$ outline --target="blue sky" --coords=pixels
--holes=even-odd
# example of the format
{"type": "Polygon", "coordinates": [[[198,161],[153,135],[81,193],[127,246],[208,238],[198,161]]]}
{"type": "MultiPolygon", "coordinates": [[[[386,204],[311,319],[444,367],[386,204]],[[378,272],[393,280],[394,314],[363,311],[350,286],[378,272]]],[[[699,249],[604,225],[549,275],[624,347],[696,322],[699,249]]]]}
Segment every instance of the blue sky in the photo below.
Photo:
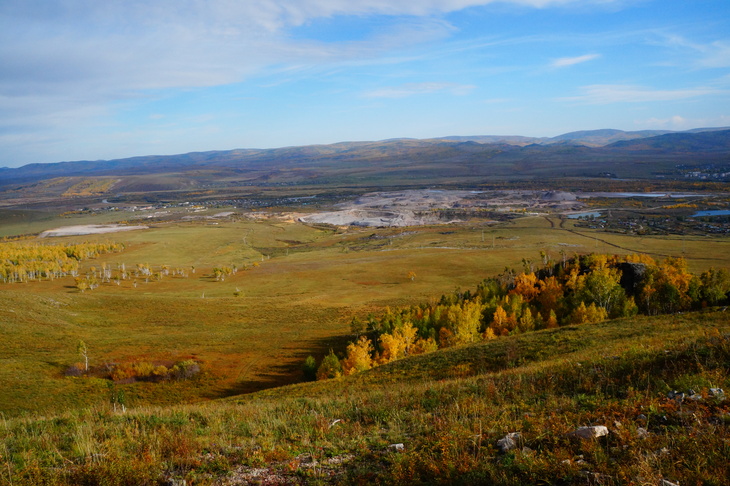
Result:
{"type": "Polygon", "coordinates": [[[724,0],[242,0],[3,0],[0,4],[0,167],[83,159],[91,160],[238,148],[258,148],[405,137],[424,138],[452,135],[507,135],[552,136],[575,130],[609,128],[628,130],[730,126],[730,1],[724,0]]]}

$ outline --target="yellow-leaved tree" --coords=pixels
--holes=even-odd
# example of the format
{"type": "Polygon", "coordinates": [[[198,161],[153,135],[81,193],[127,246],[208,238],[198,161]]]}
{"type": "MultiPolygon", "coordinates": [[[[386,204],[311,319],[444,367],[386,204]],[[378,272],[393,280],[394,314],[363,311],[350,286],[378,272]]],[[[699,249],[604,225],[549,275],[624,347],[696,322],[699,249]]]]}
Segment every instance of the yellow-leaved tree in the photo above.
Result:
{"type": "Polygon", "coordinates": [[[472,301],[466,301],[460,304],[451,305],[447,310],[446,317],[446,323],[449,329],[453,334],[453,344],[462,344],[476,341],[479,337],[479,330],[481,323],[482,312],[484,307],[479,298],[472,301]]]}
{"type": "Polygon", "coordinates": [[[344,375],[349,375],[367,370],[372,368],[373,364],[372,356],[373,348],[372,342],[364,336],[361,336],[357,342],[349,344],[347,348],[347,354],[342,363],[342,367],[344,375]]]}
{"type": "Polygon", "coordinates": [[[585,324],[601,322],[607,318],[607,312],[603,307],[597,306],[593,303],[587,306],[581,301],[580,305],[571,313],[570,320],[571,324],[585,324]]]}
{"type": "Polygon", "coordinates": [[[380,343],[382,350],[379,361],[381,364],[396,360],[409,354],[410,349],[414,342],[417,334],[417,330],[410,321],[406,321],[403,325],[397,328],[391,333],[382,334],[380,338],[380,343]]]}

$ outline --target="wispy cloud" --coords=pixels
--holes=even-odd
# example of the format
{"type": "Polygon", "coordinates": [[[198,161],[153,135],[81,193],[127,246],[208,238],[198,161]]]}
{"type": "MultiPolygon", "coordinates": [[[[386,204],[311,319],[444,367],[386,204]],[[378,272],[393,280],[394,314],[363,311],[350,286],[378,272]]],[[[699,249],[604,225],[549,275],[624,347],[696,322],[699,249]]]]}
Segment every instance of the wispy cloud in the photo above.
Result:
{"type": "Polygon", "coordinates": [[[679,115],[675,115],[671,117],[662,119],[656,118],[651,118],[642,122],[634,122],[640,125],[655,128],[684,129],[691,127],[690,121],[679,115]]]}
{"type": "Polygon", "coordinates": [[[722,127],[730,125],[730,115],[720,116],[709,118],[686,118],[679,115],[675,115],[668,118],[651,118],[644,120],[637,120],[633,122],[637,128],[648,129],[656,129],[661,128],[666,129],[681,130],[700,127],[722,127]]]}
{"type": "MultiPolygon", "coordinates": [[[[28,89],[38,93],[84,83],[107,86],[118,96],[119,90],[136,90],[212,86],[239,81],[269,66],[293,63],[321,63],[369,58],[397,45],[412,45],[451,34],[448,23],[431,16],[498,2],[495,0],[424,0],[417,2],[394,2],[387,0],[253,0],[242,2],[223,0],[185,0],[185,8],[180,8],[179,0],[158,0],[154,2],[89,2],[78,0],[66,0],[53,7],[41,8],[39,0],[6,0],[0,4],[0,64],[4,65],[0,79],[0,92],[33,83],[28,89]],[[355,15],[410,16],[409,20],[400,20],[394,27],[381,29],[357,42],[323,43],[288,38],[288,29],[317,19],[355,15]]],[[[586,3],[585,0],[503,0],[499,2],[536,8],[586,3]]],[[[589,3],[620,3],[621,0],[595,0],[589,3]]]]}
{"type": "Polygon", "coordinates": [[[671,101],[694,98],[722,93],[723,91],[715,88],[701,87],[665,90],[633,85],[589,85],[581,88],[582,95],[560,98],[559,101],[567,101],[591,104],[634,103],[648,102],[671,101]]]}
{"type": "MultiPolygon", "coordinates": [[[[521,75],[538,60],[544,71],[556,69],[554,83],[568,82],[558,78],[572,66],[595,60],[603,53],[608,62],[611,47],[645,45],[647,36],[683,52],[683,74],[687,65],[703,68],[730,66],[730,44],[722,30],[715,43],[696,44],[679,37],[672,41],[640,31],[627,35],[624,26],[602,16],[600,23],[609,33],[542,22],[554,7],[571,16],[584,15],[590,22],[607,8],[618,10],[646,0],[422,0],[409,2],[388,0],[137,0],[115,1],[64,0],[0,0],[0,136],[0,164],[32,161],[42,146],[50,147],[42,157],[51,162],[63,149],[77,153],[90,145],[89,139],[96,138],[99,146],[115,143],[111,132],[127,130],[135,145],[147,132],[128,129],[141,121],[158,125],[181,118],[167,113],[165,100],[181,100],[175,113],[193,115],[205,108],[206,94],[217,91],[237,96],[261,97],[256,106],[281,101],[267,98],[267,92],[291,92],[292,110],[297,109],[296,101],[308,96],[316,82],[326,81],[327,87],[319,92],[363,92],[365,86],[383,86],[363,94],[360,99],[390,99],[436,94],[460,97],[476,89],[471,83],[488,88],[496,99],[520,99],[519,89],[529,97],[538,96],[544,86],[531,84],[536,77],[522,81],[521,75]],[[475,28],[474,16],[461,10],[491,5],[500,7],[484,11],[485,29],[475,28]],[[585,55],[555,59],[567,45],[577,45],[585,55]],[[526,22],[495,18],[507,11],[523,17],[526,22]],[[454,80],[458,83],[433,82],[401,84],[405,80],[454,80]],[[399,81],[381,81],[388,76],[399,81]],[[17,150],[8,151],[10,141],[17,150]]],[[[604,103],[689,98],[714,92],[708,88],[653,90],[649,88],[605,84],[585,86],[572,100],[577,103],[604,103]]],[[[346,103],[330,96],[321,98],[322,103],[346,103]]],[[[726,86],[700,81],[689,81],[718,89],[726,86]]],[[[277,122],[267,132],[286,133],[277,122]]],[[[243,122],[230,132],[244,133],[243,122]]],[[[676,87],[678,81],[669,78],[666,86],[676,87]]],[[[210,144],[209,139],[197,138],[195,143],[210,144]]],[[[617,74],[615,79],[640,79],[617,74]]],[[[231,99],[218,103],[228,109],[231,99]]],[[[325,126],[313,118],[312,126],[325,126]]]]}
{"type": "Polygon", "coordinates": [[[703,43],[691,40],[685,37],[675,34],[668,35],[659,33],[658,36],[660,40],[657,43],[662,46],[685,51],[691,56],[681,62],[697,68],[725,68],[730,67],[730,40],[726,39],[721,39],[703,43]]]}
{"type": "Polygon", "coordinates": [[[591,61],[601,57],[600,54],[589,54],[575,57],[566,57],[557,59],[552,62],[551,66],[555,68],[559,68],[571,66],[591,61]]]}
{"type": "Polygon", "coordinates": [[[427,82],[425,83],[410,83],[392,87],[385,87],[364,93],[363,96],[369,98],[402,98],[417,95],[444,92],[459,96],[467,95],[476,87],[472,85],[465,85],[450,83],[443,83],[427,82]]]}

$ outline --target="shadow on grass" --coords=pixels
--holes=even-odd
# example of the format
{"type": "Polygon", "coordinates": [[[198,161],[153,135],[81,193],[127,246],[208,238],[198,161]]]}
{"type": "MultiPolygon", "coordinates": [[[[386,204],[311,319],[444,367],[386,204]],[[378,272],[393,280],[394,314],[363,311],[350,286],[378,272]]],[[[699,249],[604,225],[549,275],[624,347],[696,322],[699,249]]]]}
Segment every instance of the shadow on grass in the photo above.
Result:
{"type": "Polygon", "coordinates": [[[305,359],[310,355],[316,358],[318,365],[331,348],[341,358],[341,351],[345,349],[348,343],[355,340],[355,336],[349,334],[306,340],[303,349],[292,353],[291,358],[286,364],[271,366],[263,373],[248,372],[256,368],[256,362],[251,362],[242,370],[241,375],[244,379],[238,381],[232,385],[224,388],[219,388],[203,395],[204,398],[216,399],[251,393],[272,388],[298,383],[305,381],[302,367],[305,359]]]}

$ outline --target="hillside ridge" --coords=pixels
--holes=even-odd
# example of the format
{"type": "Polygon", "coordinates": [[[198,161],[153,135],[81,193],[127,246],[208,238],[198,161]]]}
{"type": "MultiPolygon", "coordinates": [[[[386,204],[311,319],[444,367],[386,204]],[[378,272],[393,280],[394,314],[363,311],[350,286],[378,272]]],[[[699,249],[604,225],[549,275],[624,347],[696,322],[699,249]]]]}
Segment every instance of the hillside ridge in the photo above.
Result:
{"type": "Polygon", "coordinates": [[[684,173],[677,166],[726,166],[730,150],[730,129],[701,129],[692,131],[655,134],[660,132],[625,132],[614,130],[599,130],[575,132],[548,139],[532,139],[528,137],[448,137],[422,140],[410,139],[395,139],[376,142],[350,142],[269,149],[244,149],[192,152],[187,154],[142,156],[111,160],[62,162],[50,164],[30,164],[22,167],[0,169],[0,184],[6,191],[61,177],[128,177],[155,175],[164,180],[160,187],[179,189],[192,186],[261,185],[362,184],[381,185],[386,181],[430,181],[434,183],[501,178],[521,179],[555,177],[684,178],[684,173]],[[175,180],[181,175],[187,182],[175,180]]]}

